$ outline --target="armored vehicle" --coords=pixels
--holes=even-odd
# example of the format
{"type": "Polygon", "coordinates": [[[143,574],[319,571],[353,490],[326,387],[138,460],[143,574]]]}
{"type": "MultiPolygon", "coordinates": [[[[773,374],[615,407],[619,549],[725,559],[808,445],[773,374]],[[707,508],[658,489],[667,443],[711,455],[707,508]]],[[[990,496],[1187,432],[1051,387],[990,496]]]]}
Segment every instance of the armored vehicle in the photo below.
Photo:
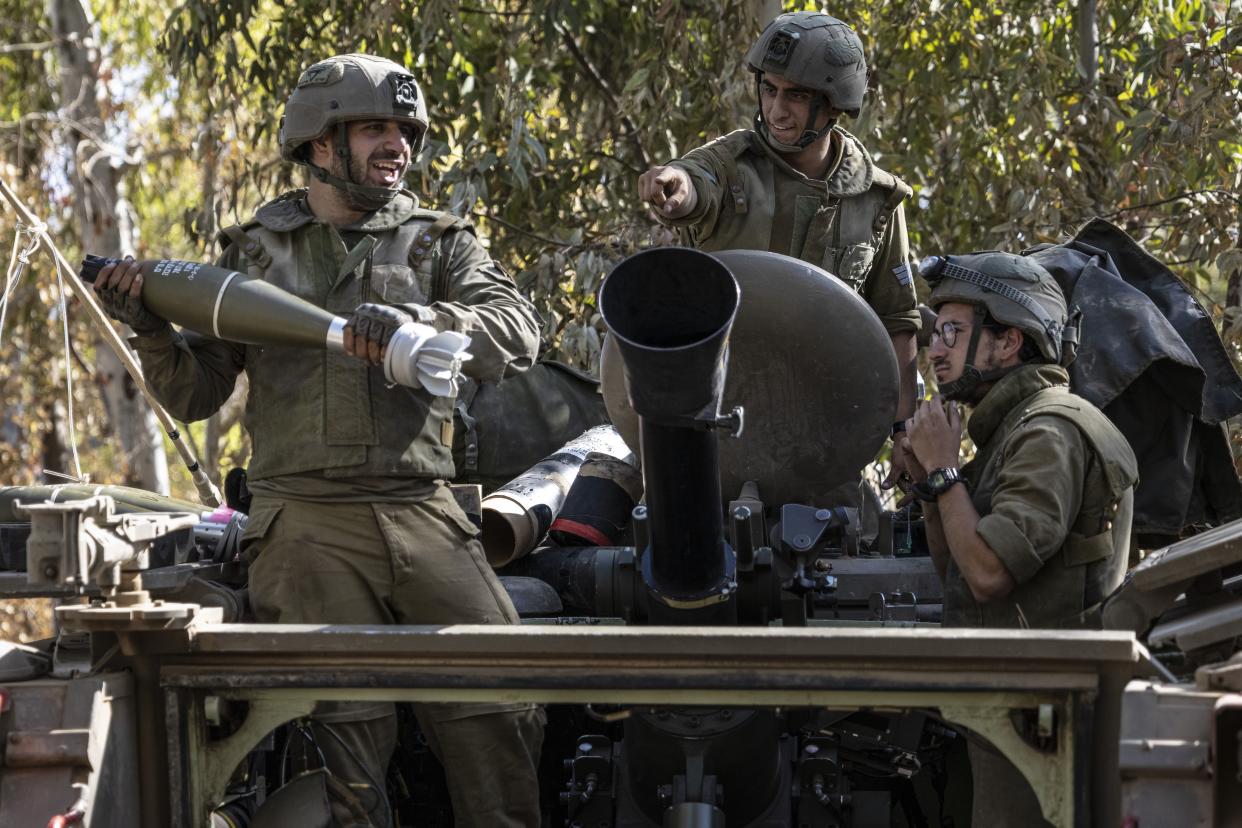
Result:
{"type": "MultiPolygon", "coordinates": [[[[93,826],[326,825],[323,775],[314,770],[301,721],[318,700],[537,701],[549,712],[540,776],[545,825],[583,828],[969,825],[972,790],[966,743],[989,745],[1022,775],[1011,792],[1014,812],[1039,813],[1053,826],[1224,825],[1242,815],[1242,664],[1235,652],[1242,627],[1242,524],[1227,524],[1152,552],[1100,609],[1105,631],[941,629],[940,584],[926,552],[918,510],[886,511],[865,500],[848,505],[838,496],[884,441],[896,407],[896,365],[882,326],[846,284],[805,263],[773,254],[658,249],[632,256],[606,279],[599,304],[611,331],[602,374],[615,435],[553,453],[497,498],[466,492],[523,619],[521,627],[295,626],[247,624],[244,569],[238,555],[245,515],[110,487],[7,488],[0,495],[0,594],[60,598],[58,638],[29,647],[8,646],[0,660],[0,824],[93,826]]],[[[409,716],[387,785],[399,825],[450,825],[451,815],[432,758],[409,716]]]]}

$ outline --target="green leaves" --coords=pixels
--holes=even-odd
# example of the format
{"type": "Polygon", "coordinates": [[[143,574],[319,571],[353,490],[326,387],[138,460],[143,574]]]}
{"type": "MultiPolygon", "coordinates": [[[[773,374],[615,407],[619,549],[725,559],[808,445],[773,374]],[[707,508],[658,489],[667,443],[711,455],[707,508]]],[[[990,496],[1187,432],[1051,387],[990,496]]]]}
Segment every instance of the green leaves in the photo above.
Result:
{"type": "MultiPolygon", "coordinates": [[[[170,13],[148,0],[100,0],[107,57],[122,71],[143,72],[144,84],[114,87],[140,117],[149,157],[168,146],[185,146],[188,154],[147,163],[130,174],[131,194],[148,237],[164,240],[162,252],[196,257],[210,254],[202,205],[209,201],[221,222],[244,220],[257,203],[298,182],[300,173],[277,160],[275,134],[283,103],[303,67],[331,53],[364,49],[411,65],[431,103],[432,129],[408,183],[432,204],[476,219],[495,256],[529,285],[551,325],[552,346],[575,360],[591,352],[587,331],[597,282],[622,255],[652,242],[655,226],[636,196],[636,177],[646,168],[751,121],[754,92],[741,58],[763,24],[753,0],[645,1],[626,6],[599,0],[482,0],[463,6],[449,0],[378,0],[365,4],[320,0],[283,4],[267,0],[186,0],[170,13]]],[[[1028,245],[1059,238],[1096,213],[1109,215],[1166,258],[1204,277],[1237,231],[1237,193],[1242,156],[1242,32],[1207,0],[1100,4],[1097,79],[1088,89],[1077,71],[1079,43],[1074,7],[1051,0],[1017,0],[1007,4],[853,0],[833,7],[833,14],[858,25],[872,69],[871,87],[861,120],[843,125],[861,135],[883,165],[911,183],[923,201],[910,209],[909,230],[918,254],[1028,245]],[[1178,194],[1202,191],[1212,195],[1176,200],[1178,194]]],[[[0,53],[8,102],[38,101],[45,76],[0,53]]],[[[41,13],[34,0],[0,0],[8,19],[37,19],[41,13]]]]}

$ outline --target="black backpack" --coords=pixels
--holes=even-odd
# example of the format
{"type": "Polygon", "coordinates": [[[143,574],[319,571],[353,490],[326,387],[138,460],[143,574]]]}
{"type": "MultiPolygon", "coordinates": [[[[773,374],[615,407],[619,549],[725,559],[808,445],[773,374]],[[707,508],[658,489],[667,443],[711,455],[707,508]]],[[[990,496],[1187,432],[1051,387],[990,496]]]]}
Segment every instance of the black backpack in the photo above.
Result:
{"type": "Polygon", "coordinates": [[[1088,222],[1069,243],[1041,246],[1024,251],[1054,275],[1067,297],[1069,306],[1083,311],[1078,358],[1069,367],[1072,390],[1102,409],[1127,438],[1139,462],[1140,481],[1135,493],[1133,529],[1141,547],[1161,546],[1187,534],[1242,517],[1242,488],[1233,460],[1224,420],[1242,412],[1242,381],[1228,356],[1211,318],[1183,283],[1168,269],[1119,228],[1099,217],[1088,222]]]}

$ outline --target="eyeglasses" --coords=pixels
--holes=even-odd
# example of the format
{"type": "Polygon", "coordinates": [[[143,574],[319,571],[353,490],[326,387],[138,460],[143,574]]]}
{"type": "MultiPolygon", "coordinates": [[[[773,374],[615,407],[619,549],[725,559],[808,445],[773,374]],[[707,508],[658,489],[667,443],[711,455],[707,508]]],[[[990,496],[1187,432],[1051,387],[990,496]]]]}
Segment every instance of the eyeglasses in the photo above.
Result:
{"type": "Polygon", "coordinates": [[[943,342],[945,347],[951,349],[955,346],[957,340],[958,334],[969,330],[969,326],[963,326],[957,323],[951,321],[947,321],[938,327],[933,327],[930,343],[933,347],[939,342],[943,342]]]}
{"type": "MultiPolygon", "coordinates": [[[[955,346],[959,334],[969,331],[971,327],[950,321],[946,321],[941,326],[933,328],[930,340],[931,346],[935,346],[937,342],[943,342],[946,348],[951,349],[955,346]]],[[[1000,324],[986,323],[981,328],[991,332],[996,335],[1007,327],[1000,324]]]]}

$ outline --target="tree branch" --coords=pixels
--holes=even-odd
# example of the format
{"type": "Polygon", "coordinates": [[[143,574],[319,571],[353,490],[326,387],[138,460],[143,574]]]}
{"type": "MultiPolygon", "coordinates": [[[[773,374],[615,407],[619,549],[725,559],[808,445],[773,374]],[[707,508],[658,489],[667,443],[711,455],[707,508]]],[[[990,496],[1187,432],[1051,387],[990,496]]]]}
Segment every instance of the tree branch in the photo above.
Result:
{"type": "MultiPolygon", "coordinates": [[[[1242,267],[1235,267],[1229,274],[1223,274],[1227,277],[1226,305],[1235,307],[1242,303],[1242,267]]],[[[1236,213],[1240,228],[1242,228],[1242,199],[1238,200],[1236,213]]],[[[1242,233],[1236,242],[1235,248],[1242,249],[1242,233]]]]}
{"type": "Polygon", "coordinates": [[[514,232],[559,248],[570,248],[576,246],[567,242],[542,235],[515,225],[497,216],[481,211],[471,211],[472,216],[496,223],[514,232]]]}
{"type": "Polygon", "coordinates": [[[637,176],[642,174],[646,170],[638,168],[622,159],[618,156],[599,150],[591,152],[592,156],[613,162],[625,169],[632,172],[637,176]]]}
{"type": "Polygon", "coordinates": [[[526,10],[512,11],[498,10],[464,6],[458,8],[458,12],[464,14],[472,14],[507,17],[512,18],[530,16],[531,12],[526,10]]]}
{"type": "Polygon", "coordinates": [[[1200,190],[1188,191],[1162,199],[1137,205],[1126,207],[1100,217],[1110,219],[1125,213],[1151,208],[1199,195],[1223,195],[1242,203],[1242,198],[1226,190],[1219,188],[1209,188],[1200,190]]]}
{"type": "Polygon", "coordinates": [[[6,44],[0,45],[0,54],[9,54],[21,52],[33,52],[46,50],[77,38],[57,38],[52,40],[37,42],[6,44]]]}
{"type": "Polygon", "coordinates": [[[600,88],[612,109],[618,114],[627,131],[627,136],[632,142],[645,168],[650,168],[652,164],[650,157],[639,137],[639,130],[630,117],[623,113],[618,99],[608,82],[594,66],[583,52],[568,30],[563,28],[558,24],[554,25],[570,53],[589,78],[600,88]]]}

